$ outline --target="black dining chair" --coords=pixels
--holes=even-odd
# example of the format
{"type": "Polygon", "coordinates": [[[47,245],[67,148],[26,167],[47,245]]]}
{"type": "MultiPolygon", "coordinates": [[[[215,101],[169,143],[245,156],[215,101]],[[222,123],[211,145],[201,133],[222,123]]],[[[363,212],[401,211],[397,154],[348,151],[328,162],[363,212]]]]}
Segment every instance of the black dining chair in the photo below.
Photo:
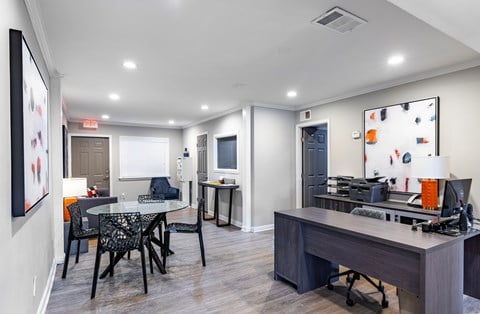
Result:
{"type": "Polygon", "coordinates": [[[77,249],[75,263],[78,263],[79,259],[80,247],[80,241],[86,239],[94,238],[98,236],[98,228],[84,228],[83,223],[83,219],[80,206],[79,207],[78,201],[67,206],[71,219],[70,224],[68,238],[68,242],[67,249],[65,253],[64,266],[62,275],[62,279],[66,278],[67,273],[70,254],[71,246],[72,242],[76,240],[77,242],[77,249]]]}
{"type": "Polygon", "coordinates": [[[202,264],[205,268],[206,265],[205,258],[204,246],[202,232],[202,215],[204,208],[205,203],[204,199],[200,199],[197,210],[197,220],[195,224],[191,224],[175,222],[168,224],[167,225],[164,232],[164,238],[163,257],[163,265],[166,266],[166,258],[170,249],[170,233],[197,233],[199,238],[200,250],[201,252],[202,264]]]}
{"type": "Polygon", "coordinates": [[[92,287],[91,298],[95,298],[98,275],[101,257],[103,253],[109,252],[110,258],[110,276],[113,276],[113,262],[115,253],[122,254],[135,249],[140,251],[145,294],[148,293],[146,274],[144,247],[144,238],[142,232],[142,218],[139,212],[134,213],[126,213],[104,214],[99,214],[99,231],[92,287]]]}
{"type": "MultiPolygon", "coordinates": [[[[163,194],[155,194],[157,195],[149,194],[145,194],[143,195],[138,195],[137,201],[141,204],[161,203],[165,201],[165,198],[163,194]]],[[[144,231],[149,225],[159,214],[155,213],[153,214],[146,214],[142,215],[142,222],[144,231]]],[[[148,241],[147,246],[149,250],[149,258],[150,268],[150,272],[153,273],[153,267],[152,254],[150,250],[153,250],[153,246],[150,240],[153,235],[145,234],[143,235],[146,236],[146,241],[148,241]]],[[[159,239],[161,243],[163,243],[162,222],[165,227],[167,224],[167,219],[165,213],[161,218],[161,222],[158,226],[159,239]]],[[[130,259],[130,250],[127,254],[127,258],[130,259]]]]}
{"type": "MultiPolygon", "coordinates": [[[[343,272],[331,275],[328,279],[328,283],[327,288],[332,291],[334,287],[331,283],[332,278],[337,278],[341,276],[347,276],[347,281],[349,284],[347,292],[346,301],[346,305],[352,306],[356,303],[350,298],[350,294],[355,281],[360,280],[360,277],[362,277],[366,280],[382,294],[382,299],[381,304],[382,308],[387,308],[388,304],[384,290],[384,286],[382,285],[382,281],[379,281],[378,284],[366,275],[361,273],[354,270],[348,270],[343,272]]],[[[356,215],[383,220],[386,220],[386,213],[383,211],[374,209],[357,207],[352,210],[350,214],[356,215]]]]}

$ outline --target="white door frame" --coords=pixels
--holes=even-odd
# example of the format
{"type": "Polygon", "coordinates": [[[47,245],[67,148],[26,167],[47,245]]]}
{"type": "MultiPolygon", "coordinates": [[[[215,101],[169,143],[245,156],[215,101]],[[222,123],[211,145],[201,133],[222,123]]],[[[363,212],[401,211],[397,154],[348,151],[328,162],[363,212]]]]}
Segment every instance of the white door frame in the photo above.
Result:
{"type": "Polygon", "coordinates": [[[71,154],[72,146],[72,137],[89,137],[108,138],[109,140],[109,176],[110,178],[109,183],[109,187],[110,195],[115,195],[113,190],[112,189],[112,139],[112,135],[91,134],[85,133],[69,133],[68,136],[68,169],[69,177],[71,177],[72,171],[72,152],[71,154]]]}
{"type": "Polygon", "coordinates": [[[296,180],[296,192],[295,203],[296,208],[302,207],[302,198],[303,194],[302,183],[302,160],[303,162],[302,153],[302,128],[311,126],[315,126],[325,124],[327,125],[327,178],[330,172],[330,134],[330,123],[328,118],[323,120],[310,121],[296,124],[295,131],[295,138],[296,152],[295,156],[296,166],[295,176],[296,180]]]}

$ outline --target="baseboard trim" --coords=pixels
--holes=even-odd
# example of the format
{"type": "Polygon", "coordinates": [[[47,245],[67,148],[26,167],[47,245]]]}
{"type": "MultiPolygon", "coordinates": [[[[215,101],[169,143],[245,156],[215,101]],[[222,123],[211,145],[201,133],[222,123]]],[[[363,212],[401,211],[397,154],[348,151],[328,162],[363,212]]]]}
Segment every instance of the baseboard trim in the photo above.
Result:
{"type": "MultiPolygon", "coordinates": [[[[234,219],[232,219],[231,222],[231,224],[237,227],[242,228],[242,231],[244,231],[243,229],[242,222],[234,219]]],[[[228,216],[222,215],[220,215],[219,218],[221,220],[224,222],[228,222],[228,216]]],[[[213,217],[214,213],[214,212],[209,210],[208,212],[207,210],[207,214],[213,217]]]]}
{"type": "Polygon", "coordinates": [[[267,231],[275,229],[274,228],[274,224],[271,224],[267,225],[253,227],[251,228],[253,233],[258,232],[267,231]]]}
{"type": "Polygon", "coordinates": [[[54,281],[56,271],[57,261],[54,257],[52,264],[45,288],[39,306],[37,310],[37,314],[43,314],[47,311],[46,310],[50,296],[54,281]]]}

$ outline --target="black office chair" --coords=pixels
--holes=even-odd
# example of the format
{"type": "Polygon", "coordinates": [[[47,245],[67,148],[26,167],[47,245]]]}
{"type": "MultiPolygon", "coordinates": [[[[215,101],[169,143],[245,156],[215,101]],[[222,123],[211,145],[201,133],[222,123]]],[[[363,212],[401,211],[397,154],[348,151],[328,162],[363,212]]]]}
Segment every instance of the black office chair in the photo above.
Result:
{"type": "Polygon", "coordinates": [[[64,266],[62,275],[62,279],[66,278],[68,267],[69,260],[72,241],[77,240],[77,247],[76,258],[75,263],[78,263],[79,259],[80,247],[80,241],[84,239],[94,238],[98,236],[98,228],[83,228],[83,219],[80,206],[79,207],[78,201],[67,206],[71,218],[68,237],[68,243],[64,261],[64,266]]]}
{"type": "Polygon", "coordinates": [[[114,253],[124,253],[136,249],[140,251],[145,294],[148,292],[147,285],[145,260],[144,249],[144,238],[142,232],[142,220],[140,213],[136,212],[134,213],[126,213],[104,214],[99,214],[99,231],[96,256],[94,270],[91,298],[95,298],[98,275],[101,258],[102,253],[110,252],[110,276],[113,276],[113,267],[114,253]]]}
{"type": "Polygon", "coordinates": [[[195,224],[178,223],[174,222],[167,225],[164,232],[164,242],[165,240],[162,256],[163,254],[163,261],[164,267],[166,264],[166,258],[169,252],[170,236],[171,233],[197,233],[199,238],[200,248],[201,252],[202,264],[205,268],[206,265],[205,258],[204,246],[202,232],[202,213],[204,209],[204,205],[205,203],[204,199],[200,199],[197,210],[197,220],[195,224]]]}
{"type": "MultiPolygon", "coordinates": [[[[328,277],[328,283],[327,288],[332,291],[334,287],[331,283],[332,278],[337,278],[341,276],[347,276],[347,282],[349,282],[349,287],[348,285],[346,304],[352,307],[355,303],[350,297],[350,293],[354,284],[356,280],[359,280],[361,276],[365,279],[380,292],[382,293],[382,299],[381,304],[382,308],[387,308],[388,304],[384,290],[384,286],[383,286],[381,281],[377,284],[370,278],[366,275],[358,272],[354,270],[350,270],[332,275],[328,277]]],[[[382,220],[386,220],[386,215],[384,211],[366,208],[361,208],[357,207],[352,210],[350,214],[363,216],[382,220]]]]}

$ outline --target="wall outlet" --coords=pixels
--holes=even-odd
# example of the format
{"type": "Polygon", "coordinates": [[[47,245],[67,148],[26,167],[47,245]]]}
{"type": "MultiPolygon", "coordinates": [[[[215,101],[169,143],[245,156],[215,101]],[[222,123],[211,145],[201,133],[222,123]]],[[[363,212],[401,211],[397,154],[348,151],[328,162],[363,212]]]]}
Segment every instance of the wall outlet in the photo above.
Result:
{"type": "Polygon", "coordinates": [[[36,294],[36,287],[37,277],[36,274],[33,278],[33,295],[35,298],[36,294]]]}
{"type": "Polygon", "coordinates": [[[126,199],[126,193],[122,192],[120,196],[120,200],[123,201],[127,200],[126,199]]]}

